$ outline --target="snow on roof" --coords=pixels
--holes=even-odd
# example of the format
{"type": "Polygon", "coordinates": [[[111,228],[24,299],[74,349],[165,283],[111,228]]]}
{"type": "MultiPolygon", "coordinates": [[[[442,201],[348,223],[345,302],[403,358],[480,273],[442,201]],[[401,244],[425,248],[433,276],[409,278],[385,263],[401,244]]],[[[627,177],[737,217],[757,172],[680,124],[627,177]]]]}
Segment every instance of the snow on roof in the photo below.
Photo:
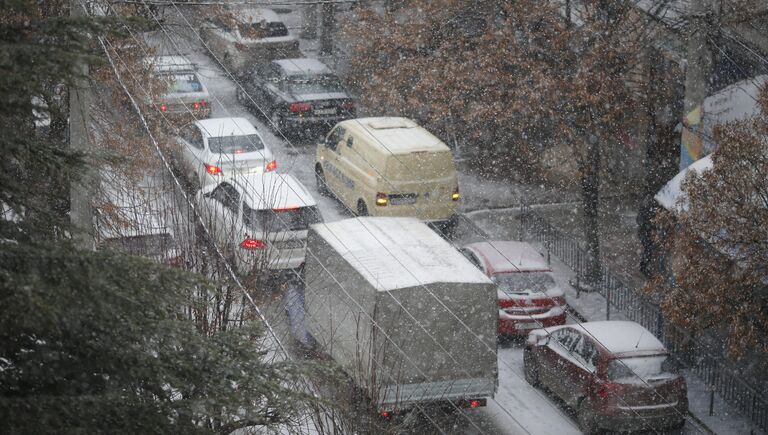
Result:
{"type": "Polygon", "coordinates": [[[347,219],[330,223],[312,225],[312,229],[330,245],[375,288],[380,291],[386,291],[441,282],[448,283],[476,283],[491,284],[489,278],[485,276],[455,249],[425,224],[413,218],[373,217],[347,219]]]}
{"type": "Polygon", "coordinates": [[[641,325],[637,323],[629,321],[597,321],[593,322],[587,322],[571,325],[567,325],[551,328],[545,328],[549,332],[566,327],[570,327],[579,330],[595,340],[609,351],[614,354],[641,352],[652,352],[657,351],[662,352],[666,351],[664,345],[649,331],[641,325]]]}
{"type": "Polygon", "coordinates": [[[208,137],[239,136],[253,134],[258,134],[256,129],[246,118],[208,118],[210,119],[199,120],[195,122],[202,130],[204,135],[208,137]]]}
{"type": "Polygon", "coordinates": [[[168,72],[191,71],[195,70],[194,64],[185,57],[183,56],[169,56],[162,56],[148,57],[144,59],[144,63],[158,72],[168,72]]]}
{"type": "Polygon", "coordinates": [[[246,6],[241,8],[236,8],[236,18],[242,22],[254,23],[258,23],[262,21],[271,22],[281,22],[276,12],[270,9],[258,8],[251,8],[246,6]]]}
{"type": "Polygon", "coordinates": [[[678,212],[687,210],[688,206],[688,201],[687,197],[682,190],[682,184],[689,172],[694,171],[698,173],[708,170],[712,168],[712,162],[711,155],[698,160],[680,172],[662,187],[654,197],[661,206],[670,211],[674,211],[678,212]]]}
{"type": "Polygon", "coordinates": [[[741,81],[729,86],[718,92],[704,99],[704,125],[714,126],[728,122],[740,120],[746,120],[755,117],[760,111],[760,107],[757,101],[760,87],[764,85],[768,79],[768,75],[761,75],[753,78],[741,81]]]}
{"type": "Polygon", "coordinates": [[[551,269],[542,255],[528,243],[515,241],[490,241],[469,244],[465,246],[471,249],[478,254],[485,264],[489,274],[522,272],[529,271],[550,271],[551,269]]]}
{"type": "Polygon", "coordinates": [[[410,119],[398,117],[378,117],[374,118],[361,118],[344,121],[340,124],[346,128],[359,131],[371,138],[371,144],[379,146],[382,152],[389,154],[404,154],[423,151],[433,152],[440,151],[449,151],[448,147],[439,139],[410,119]]]}
{"type": "Polygon", "coordinates": [[[297,58],[293,59],[282,59],[273,61],[273,63],[277,64],[289,75],[310,75],[331,74],[332,72],[330,68],[317,59],[311,58],[297,58]]]}
{"type": "Polygon", "coordinates": [[[307,207],[316,205],[316,201],[302,184],[296,178],[289,174],[280,174],[273,172],[257,173],[245,175],[239,175],[233,178],[233,182],[238,185],[245,193],[244,197],[249,207],[253,209],[271,209],[307,207]]]}

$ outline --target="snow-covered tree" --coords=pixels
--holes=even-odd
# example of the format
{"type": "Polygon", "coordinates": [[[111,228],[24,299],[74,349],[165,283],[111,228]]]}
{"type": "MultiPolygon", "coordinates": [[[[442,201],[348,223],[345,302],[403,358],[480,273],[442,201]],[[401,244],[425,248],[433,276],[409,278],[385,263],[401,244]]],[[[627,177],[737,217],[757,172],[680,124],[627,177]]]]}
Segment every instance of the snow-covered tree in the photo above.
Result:
{"type": "Polygon", "coordinates": [[[718,148],[712,155],[712,168],[701,172],[690,171],[683,183],[683,194],[672,222],[667,218],[667,226],[674,225],[674,236],[662,241],[667,243],[674,283],[658,278],[653,286],[663,298],[664,313],[674,322],[692,330],[712,329],[725,332],[731,350],[737,354],[749,350],[768,351],[768,234],[768,87],[763,87],[759,98],[760,114],[751,120],[729,123],[718,127],[715,134],[718,148]]]}

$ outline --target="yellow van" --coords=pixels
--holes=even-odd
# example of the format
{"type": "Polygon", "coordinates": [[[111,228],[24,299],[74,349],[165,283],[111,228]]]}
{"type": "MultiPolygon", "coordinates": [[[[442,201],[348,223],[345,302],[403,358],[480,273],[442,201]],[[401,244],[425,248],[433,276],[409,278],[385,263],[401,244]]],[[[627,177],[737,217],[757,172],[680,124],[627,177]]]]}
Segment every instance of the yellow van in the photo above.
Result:
{"type": "Polygon", "coordinates": [[[338,123],[318,145],[317,149],[315,170],[318,189],[321,194],[333,194],[350,210],[361,216],[396,216],[415,217],[425,221],[437,223],[451,231],[456,223],[456,210],[460,198],[457,174],[450,149],[439,139],[410,119],[398,117],[378,117],[346,120],[338,123]]]}

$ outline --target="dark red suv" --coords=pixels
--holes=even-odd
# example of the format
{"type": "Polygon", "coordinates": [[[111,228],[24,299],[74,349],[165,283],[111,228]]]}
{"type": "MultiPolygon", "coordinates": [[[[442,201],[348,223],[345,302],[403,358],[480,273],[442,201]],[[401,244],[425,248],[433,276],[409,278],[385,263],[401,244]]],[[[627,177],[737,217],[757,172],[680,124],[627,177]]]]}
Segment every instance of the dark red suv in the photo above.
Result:
{"type": "Polygon", "coordinates": [[[601,429],[620,430],[657,430],[684,426],[688,405],[686,384],[661,342],[638,323],[623,321],[601,321],[539,329],[530,332],[524,351],[525,379],[531,384],[545,387],[577,411],[580,426],[586,434],[594,433],[601,429]]]}

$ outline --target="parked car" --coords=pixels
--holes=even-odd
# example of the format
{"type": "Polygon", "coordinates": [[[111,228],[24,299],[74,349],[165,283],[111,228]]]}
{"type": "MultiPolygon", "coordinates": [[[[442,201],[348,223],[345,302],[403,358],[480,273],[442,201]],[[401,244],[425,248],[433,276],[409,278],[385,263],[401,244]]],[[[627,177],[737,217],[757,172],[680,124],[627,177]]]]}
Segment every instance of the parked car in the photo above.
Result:
{"type": "Polygon", "coordinates": [[[579,425],[585,433],[590,434],[602,429],[621,430],[659,430],[683,426],[688,407],[686,381],[678,372],[674,362],[661,342],[646,329],[635,322],[621,321],[600,321],[540,329],[530,332],[524,351],[524,370],[526,379],[530,384],[544,386],[578,412],[579,425]]]}
{"type": "Polygon", "coordinates": [[[277,58],[296,57],[300,56],[298,39],[290,33],[287,27],[273,10],[258,8],[246,5],[230,5],[222,7],[221,13],[213,14],[203,25],[200,32],[201,37],[216,59],[233,74],[239,75],[245,72],[255,62],[264,62],[277,58]]]}
{"type": "Polygon", "coordinates": [[[183,266],[184,258],[173,228],[173,222],[178,219],[177,212],[167,192],[157,185],[157,176],[146,175],[142,180],[134,180],[109,169],[101,169],[100,174],[100,188],[98,192],[95,222],[95,240],[97,248],[113,250],[129,255],[142,256],[170,266],[183,266]]]}
{"type": "Polygon", "coordinates": [[[253,125],[246,118],[212,118],[194,122],[180,129],[177,140],[180,146],[180,156],[176,156],[176,161],[191,183],[197,188],[220,183],[225,177],[235,174],[246,174],[273,171],[277,165],[270,150],[266,147],[261,136],[253,125]]]}
{"type": "Polygon", "coordinates": [[[309,225],[323,221],[314,199],[303,185],[291,175],[271,172],[225,178],[217,184],[204,187],[198,198],[199,207],[218,244],[233,261],[239,274],[246,275],[254,270],[297,269],[302,267],[305,259],[307,233],[309,225]]]}
{"type": "Polygon", "coordinates": [[[491,241],[468,244],[462,250],[466,257],[496,283],[498,290],[499,322],[498,335],[525,335],[532,330],[544,327],[566,324],[566,303],[563,290],[556,283],[550,267],[542,255],[528,243],[513,241],[491,241]]]}
{"type": "Polygon", "coordinates": [[[339,78],[325,65],[317,59],[305,58],[275,60],[252,69],[242,84],[243,88],[237,91],[238,100],[247,107],[252,107],[270,117],[273,126],[281,130],[285,129],[289,132],[300,129],[319,127],[324,129],[325,134],[336,122],[355,117],[355,104],[344,88],[339,78]]]}
{"type": "Polygon", "coordinates": [[[450,149],[439,139],[410,119],[397,117],[377,117],[346,120],[338,123],[317,148],[315,168],[318,190],[322,193],[332,193],[347,207],[358,215],[415,217],[424,221],[435,223],[449,231],[455,227],[457,220],[455,213],[460,198],[457,174],[450,149]]]}
{"type": "Polygon", "coordinates": [[[196,67],[186,58],[182,56],[157,56],[144,59],[145,65],[152,69],[163,87],[159,101],[154,102],[155,107],[169,117],[186,117],[200,119],[209,117],[211,113],[208,90],[200,79],[196,71],[196,67]]]}

